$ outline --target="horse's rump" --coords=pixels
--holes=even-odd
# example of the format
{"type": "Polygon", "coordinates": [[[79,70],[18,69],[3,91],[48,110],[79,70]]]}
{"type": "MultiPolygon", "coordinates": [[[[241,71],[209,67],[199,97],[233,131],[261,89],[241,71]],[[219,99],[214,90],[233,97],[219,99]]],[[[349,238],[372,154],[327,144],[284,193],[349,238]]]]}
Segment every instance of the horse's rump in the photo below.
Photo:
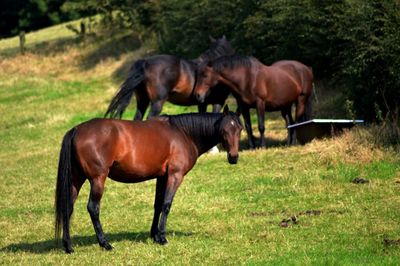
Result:
{"type": "Polygon", "coordinates": [[[282,61],[278,61],[271,65],[271,67],[277,67],[288,73],[299,85],[302,89],[301,93],[307,95],[311,95],[312,91],[313,78],[313,74],[311,68],[297,61],[291,60],[280,60],[282,61]]]}

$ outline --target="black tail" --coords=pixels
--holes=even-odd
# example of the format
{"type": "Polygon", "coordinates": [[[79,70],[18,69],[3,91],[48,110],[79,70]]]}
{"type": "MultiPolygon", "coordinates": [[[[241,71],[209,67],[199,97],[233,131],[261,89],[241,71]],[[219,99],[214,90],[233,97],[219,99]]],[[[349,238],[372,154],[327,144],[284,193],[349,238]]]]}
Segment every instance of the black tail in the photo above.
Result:
{"type": "Polygon", "coordinates": [[[110,104],[105,114],[105,117],[109,116],[112,118],[121,118],[123,113],[130,102],[133,95],[134,90],[141,84],[144,79],[144,74],[145,60],[137,60],[134,64],[130,70],[128,77],[122,85],[116,94],[112,99],[110,104]]]}
{"type": "Polygon", "coordinates": [[[72,141],[75,135],[76,130],[77,129],[73,128],[65,134],[62,144],[59,159],[58,174],[57,179],[55,201],[55,238],[59,239],[60,234],[62,225],[69,223],[69,218],[73,208],[71,192],[72,182],[72,148],[72,141]]]}

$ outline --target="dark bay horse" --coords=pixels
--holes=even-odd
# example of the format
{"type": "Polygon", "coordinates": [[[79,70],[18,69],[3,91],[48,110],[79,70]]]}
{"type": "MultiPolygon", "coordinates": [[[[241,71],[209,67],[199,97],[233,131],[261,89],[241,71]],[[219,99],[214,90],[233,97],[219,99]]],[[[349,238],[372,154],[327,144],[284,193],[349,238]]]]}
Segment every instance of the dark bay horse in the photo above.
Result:
{"type": "MultiPolygon", "coordinates": [[[[244,118],[250,148],[255,148],[255,140],[252,132],[249,108],[256,108],[258,117],[258,126],[260,134],[260,146],[265,147],[264,125],[265,115],[265,111],[280,111],[285,121],[287,126],[294,123],[310,119],[311,113],[311,98],[313,87],[313,74],[311,68],[299,62],[286,60],[277,62],[270,66],[266,66],[254,57],[248,57],[235,55],[218,58],[199,70],[199,77],[196,84],[195,93],[200,102],[204,100],[208,93],[213,90],[217,90],[217,87],[209,89],[217,84],[222,83],[229,87],[239,104],[244,118]],[[294,103],[296,107],[294,122],[291,109],[294,103]]],[[[288,144],[294,144],[296,139],[294,129],[288,129],[288,144]]]]}
{"type": "Polygon", "coordinates": [[[94,119],[83,123],[69,130],[64,137],[60,154],[55,201],[55,234],[57,239],[63,227],[63,245],[67,253],[73,252],[70,236],[70,220],[73,210],[74,203],[85,180],[89,180],[91,189],[87,208],[91,218],[100,246],[108,250],[112,248],[105,236],[99,219],[100,203],[103,194],[105,180],[107,176],[116,181],[127,183],[135,183],[157,178],[154,208],[154,216],[151,228],[151,236],[158,244],[166,244],[166,222],[174,196],[184,177],[194,166],[198,157],[220,142],[227,151],[229,163],[236,164],[238,160],[239,141],[242,128],[239,117],[225,108],[223,113],[207,113],[187,114],[154,118],[144,122],[109,119],[94,119]]]}
{"type": "Polygon", "coordinates": [[[106,112],[105,117],[120,118],[131,100],[134,92],[136,96],[137,108],[134,120],[142,120],[149,103],[151,104],[150,111],[148,117],[156,116],[160,114],[164,103],[168,101],[174,104],[187,106],[192,105],[199,105],[199,112],[205,112],[208,104],[214,104],[213,111],[218,113],[229,94],[229,89],[223,87],[209,95],[201,105],[193,96],[193,91],[196,80],[196,75],[198,66],[222,56],[234,54],[234,50],[224,35],[222,38],[216,39],[210,38],[211,43],[210,48],[194,60],[187,60],[171,55],[157,55],[144,59],[136,61],[131,68],[129,72],[128,77],[114,96],[106,112]]]}

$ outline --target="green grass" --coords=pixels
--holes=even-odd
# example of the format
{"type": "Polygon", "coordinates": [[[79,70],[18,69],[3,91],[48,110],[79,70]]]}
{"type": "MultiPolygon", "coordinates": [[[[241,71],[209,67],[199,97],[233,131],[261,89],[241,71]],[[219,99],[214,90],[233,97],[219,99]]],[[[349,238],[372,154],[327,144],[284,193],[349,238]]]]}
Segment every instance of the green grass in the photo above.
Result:
{"type": "MultiPolygon", "coordinates": [[[[78,21],[64,23],[54,26],[50,27],[45,30],[40,30],[28,33],[25,36],[26,41],[25,46],[28,51],[35,49],[42,48],[47,48],[43,47],[44,43],[43,40],[45,40],[46,44],[53,43],[63,43],[74,40],[77,34],[67,28],[67,25],[71,25],[75,27],[79,27],[80,20],[76,20],[78,21]]],[[[19,36],[5,39],[0,39],[1,55],[14,55],[19,52],[19,36]]]]}
{"type": "MultiPolygon", "coordinates": [[[[158,246],[148,237],[153,213],[154,181],[128,185],[107,180],[100,215],[104,229],[114,249],[108,253],[98,246],[86,207],[90,185],[85,184],[76,203],[71,227],[72,239],[75,251],[73,255],[64,254],[60,245],[54,242],[53,206],[55,182],[61,140],[66,131],[74,125],[90,118],[102,116],[112,95],[119,85],[111,79],[91,77],[84,79],[77,73],[76,78],[62,79],[45,73],[26,75],[5,70],[0,75],[0,264],[9,265],[70,265],[74,264],[85,265],[161,265],[264,265],[268,264],[299,265],[309,264],[352,265],[399,265],[400,259],[400,222],[400,155],[359,141],[346,141],[352,134],[333,140],[316,141],[305,146],[288,147],[274,144],[284,142],[286,132],[279,114],[269,115],[266,127],[270,146],[266,149],[241,152],[238,165],[228,165],[225,153],[201,156],[195,167],[185,178],[175,197],[167,225],[169,246],[158,246]],[[366,184],[352,184],[351,179],[362,177],[371,181],[366,184]],[[287,227],[281,227],[281,221],[295,216],[298,223],[289,222],[287,227]]],[[[167,104],[163,111],[167,113],[195,112],[195,107],[179,107],[167,104]]],[[[134,103],[124,117],[128,119],[134,116],[134,103]]]]}

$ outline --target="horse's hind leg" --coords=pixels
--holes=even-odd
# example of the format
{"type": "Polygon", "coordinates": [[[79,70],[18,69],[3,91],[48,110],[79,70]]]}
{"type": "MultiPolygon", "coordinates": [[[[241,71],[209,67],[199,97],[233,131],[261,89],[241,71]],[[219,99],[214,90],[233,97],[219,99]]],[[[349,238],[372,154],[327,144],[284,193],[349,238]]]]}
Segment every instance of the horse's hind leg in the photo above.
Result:
{"type": "Polygon", "coordinates": [[[291,111],[291,105],[290,107],[282,110],[281,112],[284,119],[288,134],[287,141],[287,145],[290,145],[295,144],[295,140],[296,136],[294,134],[295,132],[293,128],[289,129],[288,126],[294,124],[294,122],[291,111]]]}
{"type": "Polygon", "coordinates": [[[255,140],[252,129],[250,117],[250,111],[248,107],[246,106],[241,105],[240,108],[241,109],[244,120],[246,130],[248,137],[248,144],[250,149],[254,149],[255,147],[255,140]]]}
{"type": "Polygon", "coordinates": [[[260,134],[260,145],[263,149],[266,145],[265,134],[265,106],[264,102],[258,102],[257,105],[258,126],[258,127],[260,134]]]}
{"type": "Polygon", "coordinates": [[[107,174],[101,175],[97,177],[90,180],[91,189],[90,192],[89,201],[87,207],[89,213],[95,230],[99,245],[107,250],[111,250],[112,246],[108,242],[105,236],[99,219],[100,207],[100,201],[102,197],[104,190],[104,184],[107,174]]]}
{"type": "Polygon", "coordinates": [[[150,235],[154,240],[157,233],[158,235],[158,231],[159,217],[160,216],[165,195],[165,189],[167,178],[167,176],[157,177],[156,186],[155,198],[154,207],[154,214],[150,235]]]}
{"type": "Polygon", "coordinates": [[[297,101],[296,106],[296,112],[295,121],[298,122],[304,122],[305,107],[306,105],[307,99],[306,95],[300,95],[297,101]]]}
{"type": "Polygon", "coordinates": [[[85,182],[85,178],[82,178],[82,175],[80,174],[74,169],[73,172],[72,180],[71,195],[71,201],[72,203],[71,208],[68,215],[68,219],[66,223],[63,224],[63,243],[65,250],[68,254],[73,252],[71,240],[70,235],[70,222],[73,211],[75,201],[84,182],[85,182]]]}

